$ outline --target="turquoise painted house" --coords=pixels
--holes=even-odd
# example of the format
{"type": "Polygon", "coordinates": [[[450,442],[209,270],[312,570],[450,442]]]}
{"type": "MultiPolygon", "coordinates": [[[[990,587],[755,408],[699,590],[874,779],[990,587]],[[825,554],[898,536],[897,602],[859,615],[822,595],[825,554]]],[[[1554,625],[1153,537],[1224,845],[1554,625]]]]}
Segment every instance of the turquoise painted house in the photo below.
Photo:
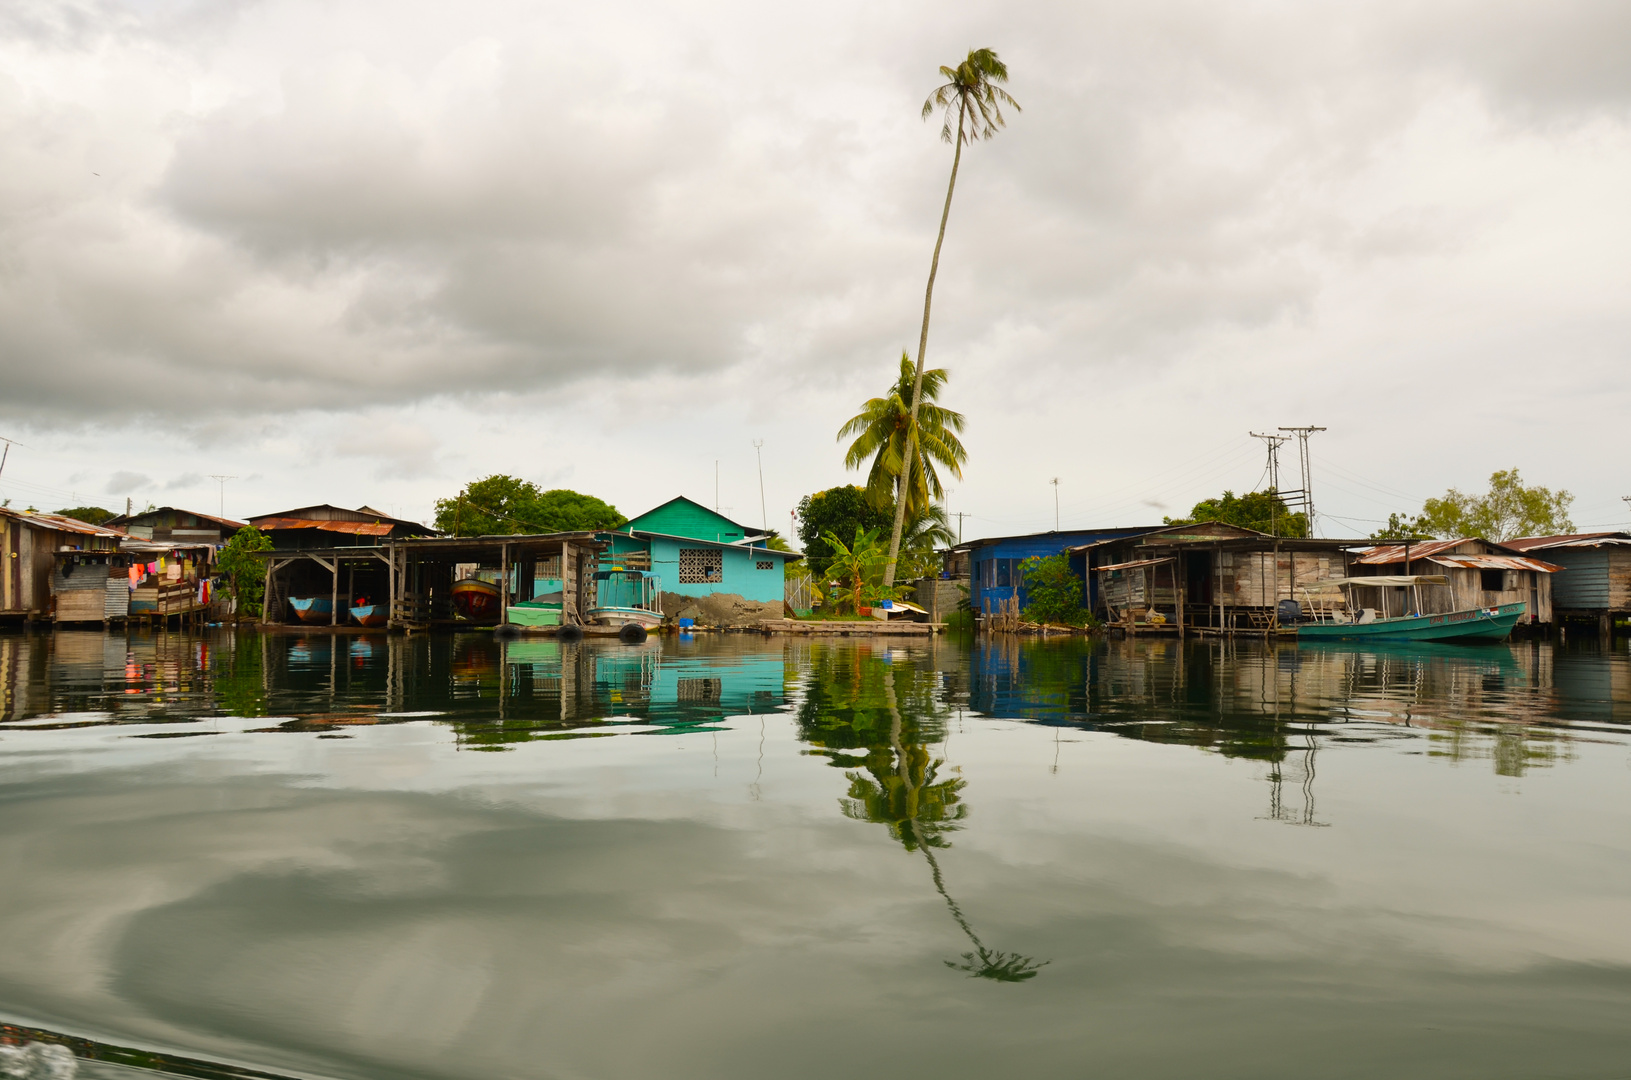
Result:
{"type": "Polygon", "coordinates": [[[780,604],[784,597],[784,564],[798,554],[768,549],[764,532],[733,521],[688,498],[678,497],[630,520],[622,529],[600,536],[612,543],[608,555],[634,568],[649,559],[649,569],[660,577],[662,592],[697,597],[728,593],[761,603],[780,604]]]}

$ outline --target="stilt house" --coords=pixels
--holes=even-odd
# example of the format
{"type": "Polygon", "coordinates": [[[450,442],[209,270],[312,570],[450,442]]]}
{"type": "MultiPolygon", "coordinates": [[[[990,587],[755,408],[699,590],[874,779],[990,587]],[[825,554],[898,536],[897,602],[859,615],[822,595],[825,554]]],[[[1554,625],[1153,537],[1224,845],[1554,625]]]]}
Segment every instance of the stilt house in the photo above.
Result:
{"type": "Polygon", "coordinates": [[[1520,602],[1528,605],[1519,625],[1549,624],[1553,621],[1552,576],[1564,567],[1523,554],[1519,549],[1477,538],[1461,538],[1371,546],[1355,553],[1350,572],[1352,576],[1407,574],[1443,574],[1448,578],[1451,591],[1446,610],[1465,610],[1520,602]]]}
{"type": "Polygon", "coordinates": [[[384,603],[395,589],[389,547],[393,542],[435,535],[437,531],[420,523],[391,517],[365,506],[354,510],[323,504],[252,517],[248,521],[272,540],[273,548],[268,554],[263,619],[273,623],[293,621],[290,598],[323,598],[332,623],[342,622],[341,613],[361,596],[384,603]]]}
{"type": "Polygon", "coordinates": [[[1598,532],[1590,533],[1526,538],[1508,541],[1506,547],[1541,558],[1561,567],[1552,577],[1553,617],[1558,622],[1578,619],[1595,621],[1602,635],[1611,634],[1614,619],[1631,618],[1631,532],[1598,532]]]}
{"type": "Polygon", "coordinates": [[[1236,630],[1267,630],[1276,624],[1278,602],[1298,598],[1303,587],[1313,582],[1345,576],[1348,560],[1347,549],[1365,543],[1358,540],[1280,537],[1218,522],[1203,522],[1144,530],[1134,535],[1102,540],[1071,550],[1091,577],[1086,598],[1091,609],[1107,621],[1140,628],[1236,630]]]}
{"type": "Polygon", "coordinates": [[[800,554],[768,548],[768,532],[738,523],[682,495],[633,518],[618,530],[599,534],[612,545],[606,555],[623,566],[648,570],[659,577],[665,614],[673,615],[690,600],[716,599],[730,605],[733,619],[782,618],[785,589],[784,566],[800,554]]]}
{"type": "Polygon", "coordinates": [[[128,592],[127,578],[119,543],[125,538],[124,532],[58,515],[0,509],[0,618],[18,620],[105,621],[110,601],[125,602],[128,592]]]}

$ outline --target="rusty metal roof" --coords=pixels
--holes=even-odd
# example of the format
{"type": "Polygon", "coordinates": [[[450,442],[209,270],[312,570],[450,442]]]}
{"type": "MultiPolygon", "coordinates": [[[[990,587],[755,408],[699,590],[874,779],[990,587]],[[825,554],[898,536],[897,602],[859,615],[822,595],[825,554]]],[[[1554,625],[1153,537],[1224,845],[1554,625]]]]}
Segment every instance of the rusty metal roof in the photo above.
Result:
{"type": "Polygon", "coordinates": [[[25,522],[39,528],[99,537],[124,538],[127,534],[122,530],[94,525],[75,519],[56,514],[0,509],[0,514],[25,522]]]}
{"type": "Polygon", "coordinates": [[[366,522],[331,520],[318,520],[295,518],[269,518],[259,520],[256,527],[262,531],[312,529],[352,535],[389,536],[393,528],[392,524],[381,522],[366,522]]]}
{"type": "MultiPolygon", "coordinates": [[[[1405,561],[1407,545],[1401,544],[1377,545],[1358,553],[1355,562],[1361,565],[1381,565],[1405,561]]],[[[1430,540],[1409,543],[1408,548],[1411,561],[1427,558],[1439,553],[1446,552],[1461,544],[1469,542],[1467,537],[1447,540],[1430,540]]]]}
{"type": "Polygon", "coordinates": [[[1631,545],[1631,533],[1619,531],[1606,531],[1593,533],[1571,534],[1524,538],[1506,541],[1504,546],[1523,551],[1568,547],[1592,547],[1604,545],[1631,545]]]}
{"type": "Polygon", "coordinates": [[[1524,556],[1491,555],[1448,555],[1430,556],[1427,560],[1441,565],[1469,569],[1495,569],[1528,570],[1547,573],[1561,572],[1565,567],[1524,556]]]}

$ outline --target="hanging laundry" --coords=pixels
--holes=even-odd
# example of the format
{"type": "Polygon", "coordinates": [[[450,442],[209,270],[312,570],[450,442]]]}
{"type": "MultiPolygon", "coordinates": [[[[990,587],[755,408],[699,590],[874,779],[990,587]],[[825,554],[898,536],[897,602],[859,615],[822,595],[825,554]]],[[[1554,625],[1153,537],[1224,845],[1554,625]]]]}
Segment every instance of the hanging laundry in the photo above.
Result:
{"type": "Polygon", "coordinates": [[[139,564],[132,564],[128,569],[129,590],[134,590],[138,588],[141,580],[144,575],[144,568],[139,564]]]}

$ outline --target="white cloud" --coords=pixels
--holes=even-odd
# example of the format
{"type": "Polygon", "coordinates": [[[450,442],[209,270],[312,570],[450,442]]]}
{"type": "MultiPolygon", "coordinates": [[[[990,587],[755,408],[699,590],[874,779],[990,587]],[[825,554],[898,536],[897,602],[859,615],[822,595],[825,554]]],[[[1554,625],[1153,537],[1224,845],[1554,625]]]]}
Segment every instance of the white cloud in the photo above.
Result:
{"type": "MultiPolygon", "coordinates": [[[[252,504],[394,499],[416,507],[485,471],[568,478],[630,510],[688,484],[711,489],[712,460],[751,459],[751,437],[787,448],[770,483],[782,504],[843,478],[831,432],[913,344],[949,152],[915,116],[936,67],[976,41],[1000,49],[1024,109],[999,138],[967,150],[936,294],[930,358],[953,369],[952,403],[971,415],[971,468],[957,495],[994,532],[1052,525],[1050,476],[1064,472],[1081,518],[1136,518],[1257,477],[1246,428],[1325,422],[1324,453],[1415,497],[1513,465],[1611,511],[1621,478],[1592,445],[1623,414],[1631,257],[1631,73],[1619,56],[1631,16],[1618,4],[1029,4],[1010,9],[994,30],[985,8],[826,6],[818,16],[733,2],[683,10],[505,3],[172,3],[9,5],[0,30],[0,418],[22,431],[62,436],[26,467],[108,477],[108,447],[149,474],[265,473],[252,504]],[[1197,446],[1232,445],[1214,473],[1196,466],[1197,446]],[[1355,387],[1398,391],[1396,404],[1353,396],[1355,387]]],[[[1326,504],[1358,524],[1388,509],[1333,486],[1326,504]]]]}

